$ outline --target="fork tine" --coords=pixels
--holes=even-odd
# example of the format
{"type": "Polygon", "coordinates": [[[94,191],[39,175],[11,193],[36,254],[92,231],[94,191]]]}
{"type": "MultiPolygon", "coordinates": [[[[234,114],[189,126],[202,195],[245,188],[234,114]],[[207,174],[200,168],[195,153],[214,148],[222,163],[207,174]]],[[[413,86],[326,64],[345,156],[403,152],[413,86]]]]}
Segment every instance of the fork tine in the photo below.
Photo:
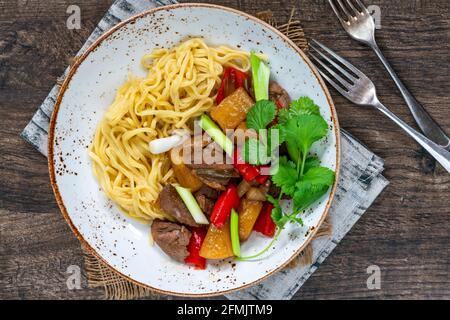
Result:
{"type": "Polygon", "coordinates": [[[349,99],[349,92],[346,91],[335,82],[333,80],[332,81],[328,75],[319,69],[317,67],[317,69],[323,78],[330,84],[342,95],[348,99],[349,99]]]}
{"type": "Polygon", "coordinates": [[[347,8],[343,3],[342,0],[337,0],[338,3],[341,9],[345,14],[346,15],[348,20],[350,21],[353,17],[350,13],[347,8]]]}
{"type": "Polygon", "coordinates": [[[354,1],[358,4],[358,5],[362,11],[364,13],[368,15],[370,15],[370,13],[367,8],[362,2],[363,1],[357,0],[354,1]]]}
{"type": "Polygon", "coordinates": [[[341,23],[342,25],[346,26],[347,24],[347,22],[345,21],[341,15],[341,14],[335,5],[333,1],[334,0],[328,0],[335,14],[341,23]]]}
{"type": "Polygon", "coordinates": [[[357,9],[354,5],[351,0],[346,0],[346,2],[351,9],[353,10],[353,14],[354,16],[358,16],[361,12],[361,11],[357,9]]]}
{"type": "Polygon", "coordinates": [[[334,61],[321,52],[316,46],[311,43],[310,42],[309,47],[315,51],[323,58],[329,63],[336,69],[340,72],[350,80],[354,82],[358,79],[357,78],[349,73],[334,61]]]}
{"type": "Polygon", "coordinates": [[[319,64],[330,74],[339,81],[339,83],[347,89],[350,85],[351,86],[353,85],[350,83],[329,67],[317,57],[312,53],[310,51],[310,56],[319,64]]]}
{"type": "Polygon", "coordinates": [[[346,67],[351,71],[359,78],[365,77],[364,76],[364,74],[350,63],[338,55],[333,51],[318,41],[314,39],[311,40],[316,44],[322,49],[346,67]]]}

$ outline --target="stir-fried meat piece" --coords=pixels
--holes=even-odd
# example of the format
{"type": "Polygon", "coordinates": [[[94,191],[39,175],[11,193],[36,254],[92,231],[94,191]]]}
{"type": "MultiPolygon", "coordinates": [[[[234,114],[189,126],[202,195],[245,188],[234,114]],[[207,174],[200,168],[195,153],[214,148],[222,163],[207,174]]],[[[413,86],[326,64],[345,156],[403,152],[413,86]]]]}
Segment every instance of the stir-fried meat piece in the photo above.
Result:
{"type": "Polygon", "coordinates": [[[214,200],[216,200],[219,196],[220,195],[218,191],[214,189],[204,185],[197,191],[195,195],[203,195],[209,199],[214,200]]]}
{"type": "Polygon", "coordinates": [[[210,215],[212,211],[216,201],[219,195],[218,191],[206,185],[204,185],[195,193],[195,197],[200,207],[205,214],[210,215]]]}
{"type": "Polygon", "coordinates": [[[269,189],[268,194],[275,198],[278,198],[279,194],[280,196],[281,189],[282,188],[280,188],[274,184],[271,184],[270,188],[269,189]]]}
{"type": "Polygon", "coordinates": [[[228,183],[231,178],[239,178],[239,174],[236,170],[232,164],[190,164],[186,166],[191,169],[203,183],[210,187],[214,189],[221,190],[225,190],[225,187],[228,183]]]}
{"type": "Polygon", "coordinates": [[[175,218],[179,222],[186,225],[194,227],[198,227],[200,226],[196,223],[191,214],[176,190],[172,185],[168,184],[163,189],[160,193],[159,201],[161,210],[175,218]]]}
{"type": "Polygon", "coordinates": [[[269,96],[270,100],[277,101],[278,101],[280,105],[284,108],[288,108],[291,101],[289,95],[285,89],[281,87],[278,83],[274,82],[271,82],[269,86],[269,96]]]}
{"type": "Polygon", "coordinates": [[[188,167],[192,170],[199,176],[201,177],[216,178],[220,179],[225,178],[238,178],[239,174],[236,170],[232,164],[189,164],[188,167]]]}
{"type": "Polygon", "coordinates": [[[267,197],[266,198],[266,193],[260,188],[252,187],[247,191],[246,196],[245,194],[246,199],[253,201],[266,201],[267,197]]]}
{"type": "Polygon", "coordinates": [[[201,182],[214,189],[220,190],[224,190],[230,179],[239,177],[238,173],[234,168],[232,164],[226,164],[231,162],[230,160],[220,147],[214,142],[208,143],[207,139],[197,138],[187,142],[183,147],[183,165],[189,169],[201,182]],[[201,164],[195,164],[198,156],[201,151],[201,164]]]}
{"type": "Polygon", "coordinates": [[[237,188],[238,190],[238,194],[241,199],[249,190],[252,186],[251,184],[244,179],[239,183],[239,184],[237,188]]]}
{"type": "Polygon", "coordinates": [[[201,195],[196,195],[195,198],[201,209],[206,215],[210,216],[214,207],[215,202],[204,195],[200,194],[201,195]]]}
{"type": "Polygon", "coordinates": [[[225,190],[226,186],[227,185],[228,185],[230,179],[226,178],[222,178],[212,179],[203,177],[199,177],[199,178],[202,182],[208,186],[217,190],[221,190],[221,191],[225,190]]]}
{"type": "Polygon", "coordinates": [[[185,227],[179,224],[171,222],[159,220],[158,219],[153,221],[151,228],[151,233],[154,241],[167,255],[180,262],[184,262],[189,253],[187,249],[191,236],[191,232],[185,227]]]}

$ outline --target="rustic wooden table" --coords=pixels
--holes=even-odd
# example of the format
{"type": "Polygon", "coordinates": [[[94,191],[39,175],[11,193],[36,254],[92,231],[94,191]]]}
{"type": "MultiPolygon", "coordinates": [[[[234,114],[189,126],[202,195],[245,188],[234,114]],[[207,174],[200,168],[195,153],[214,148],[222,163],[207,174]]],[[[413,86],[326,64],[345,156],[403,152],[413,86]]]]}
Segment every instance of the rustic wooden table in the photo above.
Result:
{"type": "MultiPolygon", "coordinates": [[[[110,5],[113,0],[42,1],[36,0],[0,1],[0,261],[0,299],[86,299],[103,297],[102,289],[88,289],[84,276],[81,290],[69,290],[66,284],[68,265],[82,266],[82,253],[77,241],[60,214],[49,183],[46,159],[21,139],[19,135],[58,77],[110,5]],[[82,29],[70,31],[66,28],[67,8],[71,3],[81,7],[82,29]]],[[[355,107],[332,91],[342,127],[348,130],[386,160],[385,176],[391,181],[390,185],[297,295],[296,299],[405,298],[427,298],[450,299],[450,175],[428,158],[421,149],[399,129],[375,111],[355,107]],[[367,268],[370,264],[381,267],[381,290],[367,290],[367,268]]],[[[446,0],[421,1],[399,0],[372,0],[381,10],[381,29],[377,33],[380,45],[409,88],[450,134],[450,2],[446,0]]],[[[329,45],[367,72],[378,86],[380,96],[392,110],[411,124],[413,120],[393,83],[370,50],[351,41],[338,24],[326,0],[298,0],[282,1],[260,0],[221,0],[214,2],[252,13],[270,8],[281,22],[285,21],[294,5],[308,37],[317,39],[329,45]]]]}

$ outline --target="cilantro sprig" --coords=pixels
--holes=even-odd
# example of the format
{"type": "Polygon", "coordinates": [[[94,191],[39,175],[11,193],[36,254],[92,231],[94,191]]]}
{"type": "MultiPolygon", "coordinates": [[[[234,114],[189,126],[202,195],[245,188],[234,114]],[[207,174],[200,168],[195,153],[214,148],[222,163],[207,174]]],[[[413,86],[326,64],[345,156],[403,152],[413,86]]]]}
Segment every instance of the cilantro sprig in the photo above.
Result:
{"type": "MultiPolygon", "coordinates": [[[[303,221],[299,216],[303,211],[323,196],[333,184],[335,180],[335,173],[331,170],[321,166],[318,158],[309,154],[314,143],[318,142],[326,136],[328,131],[328,124],[321,115],[319,107],[307,96],[291,102],[289,109],[281,109],[278,113],[278,124],[271,129],[279,129],[280,143],[286,143],[289,157],[280,157],[277,168],[272,173],[272,182],[282,190],[277,198],[268,195],[268,201],[274,205],[272,212],[272,219],[278,228],[277,234],[268,246],[262,251],[250,257],[241,257],[240,260],[249,260],[257,258],[269,250],[278,238],[287,223],[292,222],[303,226],[303,221]],[[289,196],[293,201],[293,210],[289,213],[284,213],[279,203],[284,195],[289,196]]],[[[274,120],[272,108],[268,103],[264,102],[250,110],[247,116],[247,125],[256,130],[264,128],[274,120]]],[[[249,147],[258,149],[257,143],[261,143],[260,141],[249,142],[249,147]]],[[[270,150],[276,147],[272,145],[270,150]]]]}
{"type": "Polygon", "coordinates": [[[292,101],[288,109],[284,108],[279,111],[278,116],[280,122],[284,122],[293,116],[301,114],[311,114],[320,115],[320,110],[319,106],[315,104],[313,100],[308,97],[300,97],[299,99],[292,101]]]}
{"type": "Polygon", "coordinates": [[[249,111],[247,115],[247,126],[249,129],[253,129],[257,131],[261,129],[265,129],[276,117],[276,106],[273,101],[265,100],[258,100],[255,104],[249,111]]]}
{"type": "Polygon", "coordinates": [[[276,118],[276,106],[273,101],[265,100],[258,100],[255,104],[249,111],[247,115],[247,127],[256,131],[260,131],[260,140],[258,140],[253,138],[246,141],[243,148],[244,152],[244,159],[247,163],[255,165],[263,165],[269,163],[271,159],[271,152],[273,149],[270,143],[270,134],[268,137],[267,134],[266,127],[276,118]]]}

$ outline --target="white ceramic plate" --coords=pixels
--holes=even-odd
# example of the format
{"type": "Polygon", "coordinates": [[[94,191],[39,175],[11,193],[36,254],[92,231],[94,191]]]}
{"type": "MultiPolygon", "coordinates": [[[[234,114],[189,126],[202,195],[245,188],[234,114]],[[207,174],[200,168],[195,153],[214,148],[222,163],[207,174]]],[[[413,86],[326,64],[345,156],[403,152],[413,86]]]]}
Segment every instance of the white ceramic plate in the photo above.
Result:
{"type": "MultiPolygon", "coordinates": [[[[208,264],[207,270],[199,271],[174,261],[167,256],[156,246],[151,245],[149,239],[149,227],[125,217],[110,200],[105,197],[92,173],[87,149],[92,140],[96,126],[115,97],[115,92],[126,79],[128,72],[145,75],[140,63],[141,57],[156,47],[173,47],[188,36],[202,36],[211,46],[224,44],[250,51],[264,52],[269,58],[273,78],[285,88],[294,99],[305,94],[314,99],[330,126],[329,136],[315,147],[323,165],[338,171],[339,165],[339,129],[335,111],[329,93],[307,58],[293,43],[270,26],[255,18],[238,11],[213,5],[197,4],[186,4],[154,9],[122,23],[104,35],[82,56],[78,58],[61,89],[51,121],[49,140],[49,169],[56,198],[64,216],[81,242],[111,267],[134,282],[168,294],[191,296],[203,296],[221,294],[255,284],[283,267],[307,245],[323,221],[328,211],[335,187],[304,215],[305,228],[289,225],[266,258],[253,262],[241,262],[225,261],[208,264]]],[[[242,248],[244,254],[249,255],[257,252],[267,245],[268,240],[254,233],[242,248]]]]}

